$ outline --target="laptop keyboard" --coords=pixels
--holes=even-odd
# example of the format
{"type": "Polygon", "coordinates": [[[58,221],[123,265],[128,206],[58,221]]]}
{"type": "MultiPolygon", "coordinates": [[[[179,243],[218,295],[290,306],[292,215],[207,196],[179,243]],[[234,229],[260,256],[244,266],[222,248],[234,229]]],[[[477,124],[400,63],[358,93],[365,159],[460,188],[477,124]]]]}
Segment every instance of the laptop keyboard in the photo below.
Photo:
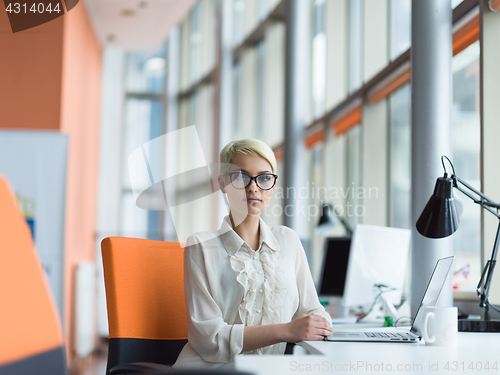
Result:
{"type": "Polygon", "coordinates": [[[416,341],[415,337],[407,333],[403,333],[381,332],[364,332],[364,333],[367,337],[378,338],[388,338],[391,340],[414,341],[416,341]]]}

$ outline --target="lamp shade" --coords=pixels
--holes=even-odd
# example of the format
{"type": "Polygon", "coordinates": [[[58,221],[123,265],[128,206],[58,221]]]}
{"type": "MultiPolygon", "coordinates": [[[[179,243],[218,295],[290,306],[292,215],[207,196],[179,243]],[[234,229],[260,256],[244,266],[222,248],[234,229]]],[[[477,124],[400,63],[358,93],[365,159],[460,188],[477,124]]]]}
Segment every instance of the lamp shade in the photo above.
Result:
{"type": "Polygon", "coordinates": [[[432,195],[421,214],[416,223],[416,227],[419,233],[428,238],[444,238],[454,233],[458,228],[459,224],[459,220],[452,192],[453,188],[453,179],[447,178],[445,173],[445,177],[441,177],[437,179],[433,195],[432,195]]]}
{"type": "Polygon", "coordinates": [[[330,207],[328,204],[324,204],[323,203],[321,216],[319,222],[317,226],[319,228],[335,225],[335,223],[332,218],[330,214],[330,207]]]}

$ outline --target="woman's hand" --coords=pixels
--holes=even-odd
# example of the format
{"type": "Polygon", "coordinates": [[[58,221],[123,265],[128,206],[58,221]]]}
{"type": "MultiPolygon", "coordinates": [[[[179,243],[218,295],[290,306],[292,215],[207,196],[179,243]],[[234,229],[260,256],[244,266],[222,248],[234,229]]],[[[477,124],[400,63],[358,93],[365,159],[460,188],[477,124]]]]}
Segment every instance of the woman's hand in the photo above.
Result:
{"type": "Polygon", "coordinates": [[[286,341],[296,343],[300,341],[315,341],[324,340],[325,337],[332,335],[332,330],[331,326],[324,317],[312,313],[301,315],[292,321],[286,324],[286,328],[287,334],[286,341]]]}
{"type": "Polygon", "coordinates": [[[252,326],[244,326],[243,347],[242,352],[248,351],[282,342],[297,342],[307,340],[311,341],[316,340],[322,340],[327,336],[332,335],[332,330],[331,326],[325,318],[315,314],[311,313],[302,315],[288,323],[283,323],[270,325],[252,326]]]}

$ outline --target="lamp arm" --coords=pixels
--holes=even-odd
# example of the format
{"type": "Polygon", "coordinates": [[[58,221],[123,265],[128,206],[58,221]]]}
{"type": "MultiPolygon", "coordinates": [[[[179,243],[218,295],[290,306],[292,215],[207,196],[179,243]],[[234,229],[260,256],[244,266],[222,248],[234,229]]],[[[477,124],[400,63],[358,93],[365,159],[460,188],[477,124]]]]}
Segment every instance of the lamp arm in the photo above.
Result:
{"type": "Polygon", "coordinates": [[[491,208],[500,208],[500,205],[489,198],[482,193],[478,191],[455,175],[453,175],[452,178],[454,187],[468,197],[488,211],[500,219],[500,213],[491,208]],[[475,194],[483,199],[478,199],[472,195],[466,190],[461,187],[458,183],[464,186],[475,194]]]}
{"type": "MultiPolygon", "coordinates": [[[[499,223],[490,260],[488,260],[482,272],[480,280],[477,286],[476,291],[480,300],[480,307],[485,307],[484,320],[490,320],[489,303],[488,299],[492,278],[496,263],[496,260],[500,243],[500,223],[499,223]]],[[[482,193],[478,191],[461,179],[454,175],[452,177],[454,187],[468,197],[488,211],[500,219],[500,215],[498,212],[500,205],[489,198],[482,193]],[[459,183],[481,198],[482,199],[477,199],[466,190],[459,185],[459,183]]]]}
{"type": "Polygon", "coordinates": [[[478,295],[480,299],[480,307],[485,307],[485,320],[490,320],[489,308],[489,303],[488,299],[490,286],[491,286],[492,278],[496,263],[496,259],[499,247],[500,241],[500,223],[499,223],[491,256],[490,260],[488,260],[484,268],[482,273],[481,278],[476,289],[478,295]]]}

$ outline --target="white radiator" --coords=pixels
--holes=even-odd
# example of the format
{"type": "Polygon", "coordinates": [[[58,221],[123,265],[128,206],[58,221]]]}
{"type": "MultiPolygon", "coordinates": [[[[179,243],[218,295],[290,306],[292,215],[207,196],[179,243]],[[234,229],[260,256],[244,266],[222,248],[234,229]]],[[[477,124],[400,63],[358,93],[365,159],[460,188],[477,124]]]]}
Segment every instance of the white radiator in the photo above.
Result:
{"type": "Polygon", "coordinates": [[[74,349],[78,357],[84,358],[93,352],[95,348],[96,314],[96,273],[95,266],[92,262],[86,261],[81,261],[76,268],[75,276],[74,295],[74,330],[73,339],[74,349]]]}

